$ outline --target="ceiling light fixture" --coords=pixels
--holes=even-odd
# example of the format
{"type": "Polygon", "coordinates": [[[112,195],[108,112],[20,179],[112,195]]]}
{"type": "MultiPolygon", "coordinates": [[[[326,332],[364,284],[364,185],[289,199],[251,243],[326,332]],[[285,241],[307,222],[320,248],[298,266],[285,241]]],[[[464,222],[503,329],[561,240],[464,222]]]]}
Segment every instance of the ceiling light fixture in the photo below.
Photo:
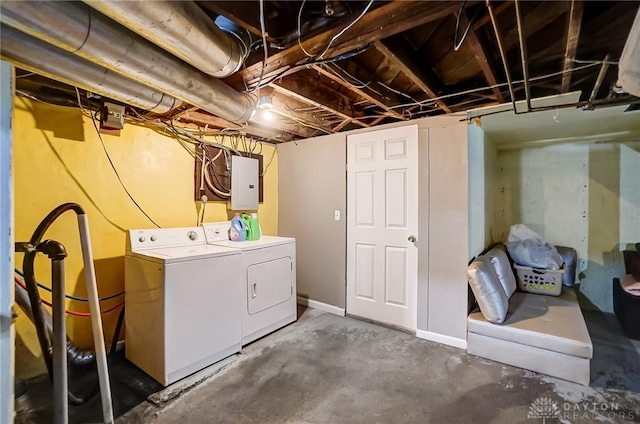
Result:
{"type": "Polygon", "coordinates": [[[261,117],[266,121],[271,121],[273,118],[273,113],[270,111],[273,109],[272,96],[262,96],[258,98],[257,109],[261,110],[261,117]]]}
{"type": "Polygon", "coordinates": [[[273,108],[272,97],[270,96],[260,96],[258,100],[257,107],[258,109],[265,110],[271,109],[273,108]]]}

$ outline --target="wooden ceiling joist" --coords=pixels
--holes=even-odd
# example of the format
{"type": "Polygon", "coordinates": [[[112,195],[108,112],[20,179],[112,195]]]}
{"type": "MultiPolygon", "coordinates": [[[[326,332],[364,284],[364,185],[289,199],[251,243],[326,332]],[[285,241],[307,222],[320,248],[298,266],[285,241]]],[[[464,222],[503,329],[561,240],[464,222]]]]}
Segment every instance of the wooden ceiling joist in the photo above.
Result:
{"type": "Polygon", "coordinates": [[[571,80],[571,72],[573,68],[573,60],[575,59],[581,27],[584,8],[584,2],[581,0],[573,0],[567,18],[567,31],[566,46],[564,60],[561,93],[566,93],[570,90],[571,80]]]}
{"type": "MultiPolygon", "coordinates": [[[[542,28],[544,28],[547,24],[568,11],[571,3],[559,1],[561,2],[545,2],[537,3],[535,8],[527,13],[523,23],[523,27],[524,33],[530,37],[538,32],[542,28]]],[[[502,32],[502,37],[504,45],[505,51],[508,52],[512,49],[519,48],[519,40],[517,26],[515,24],[502,32]]],[[[515,19],[515,10],[513,13],[515,19]]]]}
{"type": "MultiPolygon", "coordinates": [[[[490,16],[488,12],[478,19],[473,23],[473,29],[477,30],[486,24],[490,22],[490,16]]],[[[498,6],[494,8],[494,12],[495,16],[499,15],[514,4],[512,0],[506,1],[498,6]]]]}
{"type": "MultiPolygon", "coordinates": [[[[400,68],[402,72],[431,98],[437,98],[442,90],[442,85],[435,74],[426,71],[424,66],[416,61],[415,56],[407,45],[399,37],[391,37],[386,39],[374,42],[375,47],[390,61],[400,68]]],[[[443,100],[436,100],[438,106],[448,113],[452,111],[443,100]]]]}
{"type": "Polygon", "coordinates": [[[267,139],[278,142],[284,142],[291,141],[295,138],[290,134],[286,134],[281,131],[259,127],[254,125],[244,126],[233,123],[213,115],[197,110],[189,110],[181,116],[179,121],[193,123],[212,128],[225,128],[234,130],[258,137],[267,139]]]}
{"type": "MultiPolygon", "coordinates": [[[[246,15],[247,2],[241,1],[227,1],[223,2],[207,1],[197,1],[198,5],[204,9],[212,12],[217,15],[222,15],[229,19],[241,27],[245,29],[257,37],[261,37],[261,32],[259,28],[259,14],[255,12],[255,21],[250,22],[240,17],[246,15]]],[[[267,40],[270,42],[276,41],[267,35],[267,40]]]]}
{"type": "Polygon", "coordinates": [[[385,110],[387,115],[400,120],[406,120],[407,118],[389,108],[389,105],[386,104],[381,97],[371,90],[367,90],[364,88],[360,88],[347,82],[332,72],[319,65],[313,65],[312,68],[319,73],[348,89],[372,103],[385,110]]]}
{"type": "MultiPolygon", "coordinates": [[[[489,85],[494,86],[498,84],[494,69],[499,69],[499,64],[495,63],[492,56],[487,53],[486,42],[476,31],[473,27],[469,27],[465,42],[468,42],[475,57],[489,85]]],[[[505,101],[500,89],[497,87],[493,87],[492,90],[497,101],[501,103],[505,101]]],[[[469,24],[469,19],[465,11],[463,12],[460,21],[460,27],[466,29],[469,24]]]]}
{"type": "Polygon", "coordinates": [[[338,91],[326,86],[320,86],[317,81],[306,73],[301,72],[290,76],[287,78],[269,85],[278,92],[302,101],[345,119],[350,119],[355,123],[363,127],[369,127],[369,125],[363,122],[358,119],[358,113],[354,108],[352,100],[338,91]]]}
{"type": "Polygon", "coordinates": [[[340,131],[350,123],[353,121],[350,119],[344,119],[344,120],[333,128],[333,132],[338,132],[340,131]]]}
{"type": "MultiPolygon", "coordinates": [[[[388,3],[373,10],[366,14],[337,40],[324,56],[324,59],[362,48],[378,40],[395,35],[410,29],[439,19],[459,10],[459,2],[450,2],[397,1],[388,3]]],[[[271,75],[276,71],[309,59],[300,46],[298,44],[271,56],[266,61],[263,78],[271,75]]],[[[302,45],[306,51],[312,54],[319,54],[324,50],[338,30],[332,29],[303,41],[302,45]]],[[[263,64],[259,62],[228,78],[226,82],[237,88],[243,86],[243,80],[249,83],[257,80],[262,72],[263,64]]],[[[471,4],[477,2],[467,2],[471,4]]]]}

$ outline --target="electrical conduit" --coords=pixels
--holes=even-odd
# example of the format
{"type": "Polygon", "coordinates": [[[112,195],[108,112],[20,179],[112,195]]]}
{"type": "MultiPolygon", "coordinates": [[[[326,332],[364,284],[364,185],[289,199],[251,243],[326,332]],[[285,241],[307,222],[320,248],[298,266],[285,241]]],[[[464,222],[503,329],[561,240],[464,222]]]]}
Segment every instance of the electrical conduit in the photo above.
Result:
{"type": "MultiPolygon", "coordinates": [[[[0,20],[5,24],[81,57],[154,88],[230,121],[240,124],[247,122],[252,113],[255,99],[252,95],[239,93],[221,81],[195,69],[159,47],[81,2],[51,1],[5,2],[0,2],[0,20]]],[[[152,2],[147,7],[154,7],[152,2]]]]}
{"type": "Polygon", "coordinates": [[[83,0],[90,6],[117,22],[207,74],[217,78],[227,77],[240,69],[248,52],[248,47],[238,34],[228,34],[221,30],[199,6],[190,0],[176,1],[154,1],[151,7],[146,1],[83,0]]]}
{"type": "Polygon", "coordinates": [[[0,48],[2,58],[21,68],[110,98],[149,111],[159,113],[165,113],[181,105],[182,101],[139,83],[117,73],[32,37],[4,24],[0,26],[0,48]]]}

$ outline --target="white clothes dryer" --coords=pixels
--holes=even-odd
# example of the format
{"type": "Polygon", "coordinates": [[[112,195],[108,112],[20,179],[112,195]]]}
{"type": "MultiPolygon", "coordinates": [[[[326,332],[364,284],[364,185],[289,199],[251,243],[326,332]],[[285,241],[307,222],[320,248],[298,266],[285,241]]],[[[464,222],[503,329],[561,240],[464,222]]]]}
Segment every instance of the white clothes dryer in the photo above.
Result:
{"type": "Polygon", "coordinates": [[[243,293],[242,322],[242,345],[247,344],[284,326],[297,320],[296,291],[296,247],[294,238],[267,236],[262,236],[259,240],[238,242],[228,240],[229,221],[223,222],[203,223],[207,243],[230,248],[236,248],[242,250],[242,279],[243,293]]]}
{"type": "Polygon", "coordinates": [[[206,244],[203,227],[139,230],[129,230],[125,258],[125,298],[126,358],[159,382],[166,386],[201,369],[241,350],[241,328],[242,318],[240,308],[242,302],[241,277],[242,259],[240,250],[227,247],[206,244]]]}

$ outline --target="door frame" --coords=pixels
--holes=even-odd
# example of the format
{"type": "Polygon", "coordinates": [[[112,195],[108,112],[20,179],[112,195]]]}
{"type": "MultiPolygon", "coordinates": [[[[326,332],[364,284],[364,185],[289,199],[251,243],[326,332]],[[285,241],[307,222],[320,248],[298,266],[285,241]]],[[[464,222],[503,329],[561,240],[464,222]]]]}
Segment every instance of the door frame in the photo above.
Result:
{"type": "Polygon", "coordinates": [[[13,423],[14,415],[14,346],[15,332],[13,322],[12,310],[14,302],[13,269],[14,256],[13,239],[13,192],[12,169],[12,141],[13,83],[12,85],[14,69],[10,63],[0,60],[0,422],[7,423],[13,423]]]}

